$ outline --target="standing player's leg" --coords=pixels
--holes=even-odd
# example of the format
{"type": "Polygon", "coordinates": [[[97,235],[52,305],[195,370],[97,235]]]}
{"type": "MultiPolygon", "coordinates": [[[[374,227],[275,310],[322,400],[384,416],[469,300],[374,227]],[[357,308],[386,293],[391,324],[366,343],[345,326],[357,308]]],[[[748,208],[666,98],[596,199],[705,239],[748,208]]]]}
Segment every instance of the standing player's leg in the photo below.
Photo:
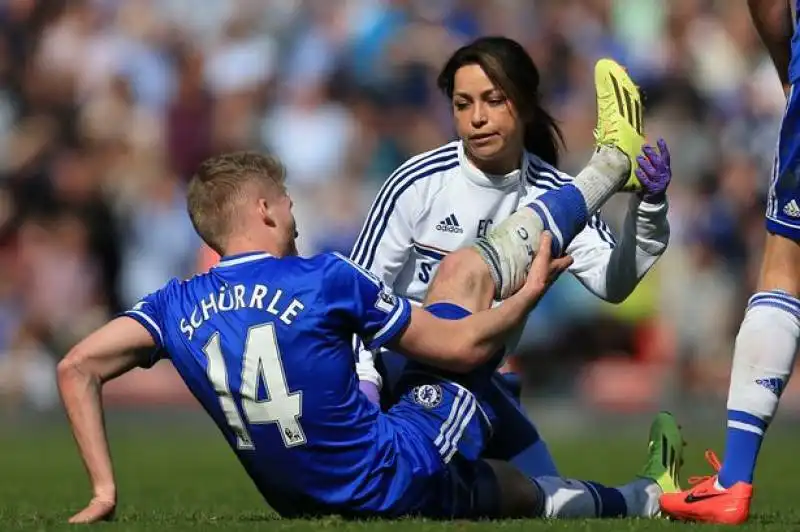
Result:
{"type": "Polygon", "coordinates": [[[791,375],[800,337],[800,193],[798,178],[800,170],[800,96],[793,85],[788,98],[787,110],[782,123],[766,214],[767,236],[757,293],[750,298],[735,344],[727,407],[727,426],[724,461],[718,474],[686,493],[675,494],[662,499],[665,510],[678,518],[723,523],[740,523],[747,520],[753,491],[752,484],[757,459],[765,432],[777,410],[780,396],[791,375]]]}

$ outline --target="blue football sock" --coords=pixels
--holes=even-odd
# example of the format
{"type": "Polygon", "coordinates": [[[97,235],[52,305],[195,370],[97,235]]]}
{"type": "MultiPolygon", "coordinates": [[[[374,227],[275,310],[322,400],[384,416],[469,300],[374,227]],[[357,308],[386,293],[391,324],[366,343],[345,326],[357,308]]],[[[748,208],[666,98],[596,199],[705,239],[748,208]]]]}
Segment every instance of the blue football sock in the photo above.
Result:
{"type": "Polygon", "coordinates": [[[718,478],[721,487],[727,488],[738,482],[752,483],[758,455],[767,425],[765,421],[754,415],[734,410],[727,410],[728,425],[726,433],[725,456],[724,462],[718,478]]]}
{"type": "Polygon", "coordinates": [[[543,222],[544,226],[552,235],[551,253],[553,257],[560,257],[571,242],[583,229],[588,221],[589,215],[585,201],[581,193],[574,185],[568,184],[556,190],[550,190],[540,196],[529,205],[539,216],[543,222]]]}

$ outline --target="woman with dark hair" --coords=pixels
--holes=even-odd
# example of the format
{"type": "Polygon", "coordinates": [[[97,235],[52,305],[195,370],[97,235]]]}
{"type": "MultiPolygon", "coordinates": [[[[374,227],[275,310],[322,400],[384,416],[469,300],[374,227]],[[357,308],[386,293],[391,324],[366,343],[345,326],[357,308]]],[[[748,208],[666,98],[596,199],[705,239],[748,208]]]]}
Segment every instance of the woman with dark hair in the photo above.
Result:
{"type": "Polygon", "coordinates": [[[452,102],[457,124],[459,117],[470,117],[463,112],[470,109],[470,96],[462,86],[456,91],[456,75],[463,68],[468,66],[472,74],[469,79],[480,80],[485,77],[492,83],[495,93],[488,103],[503,107],[507,100],[513,104],[513,124],[506,124],[508,129],[499,133],[514,133],[508,136],[499,136],[483,143],[472,142],[474,137],[466,136],[469,159],[490,174],[503,174],[518,168],[522,157],[519,138],[523,149],[550,165],[558,166],[559,150],[563,143],[563,137],[554,119],[542,106],[541,101],[539,72],[532,59],[518,42],[502,37],[485,37],[457,50],[444,66],[437,79],[437,86],[452,102]]]}
{"type": "MultiPolygon", "coordinates": [[[[542,107],[539,70],[521,44],[504,37],[483,37],[455,51],[438,76],[437,85],[451,102],[457,140],[411,158],[391,175],[378,193],[352,252],[352,260],[375,275],[401,295],[421,304],[441,260],[449,253],[485,236],[495,226],[546,192],[571,184],[574,178],[556,169],[563,140],[554,118],[542,107]]],[[[671,178],[667,146],[659,140],[659,152],[645,145],[623,190],[633,191],[620,241],[596,214],[563,251],[575,260],[569,269],[594,295],[614,304],[626,299],[668,246],[668,232],[666,190],[671,178]]],[[[496,375],[492,409],[501,423],[495,426],[489,456],[509,461],[531,477],[559,477],[558,472],[543,440],[509,393],[508,378],[496,375]]],[[[374,401],[394,402],[394,388],[406,361],[390,351],[371,353],[356,341],[360,387],[374,401]]],[[[616,97],[612,103],[627,110],[626,119],[632,128],[642,135],[642,109],[635,86],[621,84],[612,76],[616,97]]],[[[519,334],[507,342],[506,353],[514,352],[519,334]]]]}

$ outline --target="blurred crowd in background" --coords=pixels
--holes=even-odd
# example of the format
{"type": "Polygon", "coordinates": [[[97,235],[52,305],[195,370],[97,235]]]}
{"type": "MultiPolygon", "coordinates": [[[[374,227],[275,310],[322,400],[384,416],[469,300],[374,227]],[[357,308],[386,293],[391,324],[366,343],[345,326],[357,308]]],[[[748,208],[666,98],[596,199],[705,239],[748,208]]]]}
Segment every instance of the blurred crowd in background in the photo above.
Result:
{"type": "MultiPolygon", "coordinates": [[[[752,27],[745,1],[715,0],[1,0],[0,5],[0,409],[57,407],[53,366],[80,336],[173,277],[183,278],[208,267],[215,260],[194,233],[185,210],[184,187],[200,160],[225,150],[271,150],[285,162],[296,207],[302,254],[332,250],[348,253],[378,187],[401,161],[454,138],[448,103],[435,89],[434,78],[447,57],[460,45],[484,34],[503,34],[523,42],[542,72],[544,99],[566,134],[562,170],[574,173],[589,159],[595,117],[593,61],[611,55],[625,64],[645,92],[646,128],[653,139],[662,135],[671,147],[674,177],[669,195],[672,238],[668,252],[631,298],[619,307],[603,304],[568,276],[561,279],[534,313],[513,364],[525,379],[527,392],[540,397],[570,396],[602,408],[631,409],[658,403],[668,397],[724,396],[735,334],[757,274],[763,238],[764,200],[784,99],[773,67],[752,27]]],[[[605,210],[606,221],[618,228],[627,204],[622,197],[605,210]]]]}

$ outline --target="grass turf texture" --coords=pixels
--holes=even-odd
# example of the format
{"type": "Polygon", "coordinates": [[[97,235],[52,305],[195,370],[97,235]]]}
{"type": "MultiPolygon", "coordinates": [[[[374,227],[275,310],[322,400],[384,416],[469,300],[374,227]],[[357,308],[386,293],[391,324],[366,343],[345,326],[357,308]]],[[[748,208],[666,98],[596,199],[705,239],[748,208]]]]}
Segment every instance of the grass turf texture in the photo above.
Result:
{"type": "MultiPolygon", "coordinates": [[[[208,422],[199,425],[149,424],[111,424],[109,430],[118,483],[119,503],[115,522],[101,524],[99,530],[119,531],[184,530],[229,530],[312,531],[327,530],[387,532],[413,531],[417,532],[472,531],[533,532],[540,530],[644,531],[655,530],[711,530],[728,528],[676,523],[659,520],[514,521],[475,523],[441,523],[412,520],[392,522],[346,522],[336,519],[313,521],[280,520],[264,505],[246,475],[213,427],[208,422]]],[[[3,430],[0,436],[0,530],[76,530],[65,521],[88,501],[90,494],[85,474],[66,426],[59,424],[49,428],[3,430]]],[[[800,464],[793,456],[798,440],[796,430],[775,431],[765,442],[759,469],[754,516],[741,530],[788,530],[800,528],[800,509],[797,504],[800,464]]],[[[625,436],[613,438],[611,429],[599,437],[554,438],[548,443],[565,475],[613,483],[623,482],[637,472],[645,453],[644,439],[625,430],[625,436]]],[[[689,475],[707,472],[701,453],[706,446],[720,447],[720,440],[689,431],[686,471],[689,475]]]]}

